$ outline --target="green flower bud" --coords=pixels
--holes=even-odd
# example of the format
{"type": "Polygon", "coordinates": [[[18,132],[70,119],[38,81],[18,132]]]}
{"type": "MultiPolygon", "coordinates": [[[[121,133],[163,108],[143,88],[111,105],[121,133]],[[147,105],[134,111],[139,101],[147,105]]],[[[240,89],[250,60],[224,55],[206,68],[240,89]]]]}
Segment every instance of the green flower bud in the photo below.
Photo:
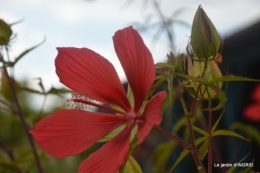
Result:
{"type": "Polygon", "coordinates": [[[217,53],[220,49],[221,45],[221,38],[218,32],[213,24],[201,6],[199,6],[194,18],[192,26],[191,36],[189,44],[187,48],[188,53],[189,53],[193,60],[203,62],[213,60],[217,58],[216,55],[217,53]]]}
{"type": "Polygon", "coordinates": [[[10,38],[12,34],[12,31],[10,25],[9,25],[2,20],[0,18],[0,45],[7,45],[9,42],[10,38]]]}

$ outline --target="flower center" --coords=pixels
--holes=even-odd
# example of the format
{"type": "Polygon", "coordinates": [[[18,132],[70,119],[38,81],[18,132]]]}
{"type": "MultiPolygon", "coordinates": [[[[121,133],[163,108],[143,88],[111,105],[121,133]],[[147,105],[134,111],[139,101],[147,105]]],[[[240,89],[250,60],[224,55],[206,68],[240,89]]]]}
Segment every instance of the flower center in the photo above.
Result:
{"type": "Polygon", "coordinates": [[[133,120],[136,116],[137,115],[132,109],[131,111],[125,114],[130,120],[133,120]]]}
{"type": "Polygon", "coordinates": [[[68,102],[69,104],[74,103],[76,107],[76,109],[85,110],[84,108],[87,106],[89,107],[92,106],[105,110],[109,111],[123,115],[127,114],[126,113],[122,111],[118,110],[105,106],[104,106],[100,104],[95,103],[93,99],[92,99],[86,95],[78,93],[72,93],[72,98],[68,100],[68,102]]]}

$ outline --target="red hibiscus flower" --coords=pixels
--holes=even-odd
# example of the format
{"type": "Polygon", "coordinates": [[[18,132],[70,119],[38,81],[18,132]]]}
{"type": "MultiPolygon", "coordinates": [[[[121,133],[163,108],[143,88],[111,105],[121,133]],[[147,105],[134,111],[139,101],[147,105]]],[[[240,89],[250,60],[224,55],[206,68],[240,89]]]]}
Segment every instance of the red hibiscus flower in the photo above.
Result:
{"type": "Polygon", "coordinates": [[[244,111],[244,117],[254,122],[260,122],[260,85],[257,85],[253,93],[252,97],[255,101],[255,102],[247,107],[244,111]]]}
{"type": "Polygon", "coordinates": [[[71,99],[74,103],[91,105],[111,111],[117,114],[112,114],[96,112],[90,112],[78,109],[64,110],[57,111],[38,122],[30,132],[34,137],[39,146],[51,155],[58,158],[62,158],[71,155],[78,154],[87,149],[106,135],[118,127],[123,127],[121,131],[81,163],[78,172],[83,173],[89,172],[94,173],[115,173],[127,159],[133,134],[138,137],[138,144],[142,143],[149,132],[154,125],[158,125],[161,121],[161,108],[167,92],[163,91],[158,93],[144,104],[148,92],[155,78],[155,68],[151,53],[148,50],[138,32],[131,27],[125,29],[117,31],[113,37],[114,47],[126,75],[129,84],[133,94],[133,102],[129,100],[126,94],[118,76],[112,64],[102,56],[89,49],[85,48],[80,49],[74,48],[58,48],[58,54],[55,61],[57,75],[62,83],[74,91],[79,94],[71,99]],[[102,106],[94,102],[89,101],[89,96],[94,100],[103,103],[111,105],[111,107],[102,106]]]}

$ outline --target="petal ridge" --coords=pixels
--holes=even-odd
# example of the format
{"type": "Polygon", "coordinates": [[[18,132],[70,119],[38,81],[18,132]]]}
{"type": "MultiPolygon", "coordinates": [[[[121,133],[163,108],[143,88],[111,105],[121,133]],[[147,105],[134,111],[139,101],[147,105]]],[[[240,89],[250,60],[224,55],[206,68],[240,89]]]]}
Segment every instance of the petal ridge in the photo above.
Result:
{"type": "Polygon", "coordinates": [[[104,103],[117,105],[124,109],[125,111],[129,109],[130,105],[126,96],[126,94],[118,76],[113,65],[106,59],[92,50],[85,48],[77,49],[79,48],[57,48],[58,54],[55,60],[56,72],[59,78],[61,83],[62,83],[76,92],[83,93],[90,95],[93,99],[104,103]]]}
{"type": "Polygon", "coordinates": [[[80,110],[60,110],[44,118],[39,122],[35,125],[34,129],[30,131],[33,136],[40,147],[46,151],[46,152],[55,157],[60,158],[71,155],[78,154],[90,147],[102,137],[107,134],[115,128],[126,122],[127,118],[124,116],[117,116],[109,114],[92,112],[88,112],[80,110]]]}
{"type": "Polygon", "coordinates": [[[135,111],[139,111],[154,80],[155,76],[155,67],[154,62],[152,56],[150,52],[144,43],[139,33],[130,26],[121,30],[117,31],[113,37],[113,40],[116,53],[118,57],[126,75],[128,81],[132,89],[134,96],[135,104],[135,108],[134,106],[135,111]]]}
{"type": "Polygon", "coordinates": [[[125,129],[114,138],[105,144],[103,146],[93,153],[85,160],[81,163],[79,168],[78,173],[83,173],[87,172],[96,173],[104,173],[102,172],[116,173],[119,169],[122,164],[126,161],[129,149],[130,141],[130,135],[132,127],[132,124],[128,124],[125,129]]]}

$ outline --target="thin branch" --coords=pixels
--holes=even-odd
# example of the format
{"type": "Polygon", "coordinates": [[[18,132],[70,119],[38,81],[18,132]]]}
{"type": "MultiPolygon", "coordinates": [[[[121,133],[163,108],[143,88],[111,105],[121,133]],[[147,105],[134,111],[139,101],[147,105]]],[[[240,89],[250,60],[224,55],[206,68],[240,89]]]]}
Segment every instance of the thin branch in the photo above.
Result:
{"type": "Polygon", "coordinates": [[[8,109],[1,107],[0,108],[1,109],[5,110],[14,114],[18,114],[16,110],[10,105],[3,100],[0,99],[0,103],[1,103],[7,107],[8,109]]]}
{"type": "Polygon", "coordinates": [[[172,134],[157,126],[154,126],[154,129],[168,137],[173,140],[179,144],[184,148],[190,150],[191,148],[189,144],[178,137],[172,134]]]}
{"type": "MultiPolygon", "coordinates": [[[[37,154],[36,150],[32,137],[29,133],[29,130],[24,117],[22,110],[20,106],[19,100],[18,100],[16,91],[15,89],[14,78],[10,78],[9,74],[6,68],[5,63],[3,69],[6,75],[11,91],[13,95],[14,101],[16,105],[17,109],[17,112],[24,130],[25,130],[26,135],[33,152],[33,153],[36,163],[37,168],[39,173],[43,173],[43,171],[38,154],[37,154]]],[[[7,57],[9,60],[8,48],[6,47],[5,46],[7,57]]]]}
{"type": "Polygon", "coordinates": [[[203,166],[201,161],[200,160],[200,159],[197,148],[195,142],[196,139],[195,138],[193,127],[193,125],[191,121],[191,115],[189,113],[183,97],[182,95],[180,102],[181,101],[182,106],[184,110],[185,115],[187,120],[189,133],[190,137],[191,145],[191,152],[193,156],[195,162],[198,170],[201,173],[205,173],[206,171],[204,170],[204,166],[203,166]]]}
{"type": "Polygon", "coordinates": [[[208,126],[209,140],[208,153],[209,151],[208,156],[208,173],[212,173],[212,155],[213,157],[212,152],[213,152],[212,147],[212,108],[211,110],[212,106],[212,101],[210,98],[208,107],[209,109],[208,113],[209,115],[208,126]]]}

